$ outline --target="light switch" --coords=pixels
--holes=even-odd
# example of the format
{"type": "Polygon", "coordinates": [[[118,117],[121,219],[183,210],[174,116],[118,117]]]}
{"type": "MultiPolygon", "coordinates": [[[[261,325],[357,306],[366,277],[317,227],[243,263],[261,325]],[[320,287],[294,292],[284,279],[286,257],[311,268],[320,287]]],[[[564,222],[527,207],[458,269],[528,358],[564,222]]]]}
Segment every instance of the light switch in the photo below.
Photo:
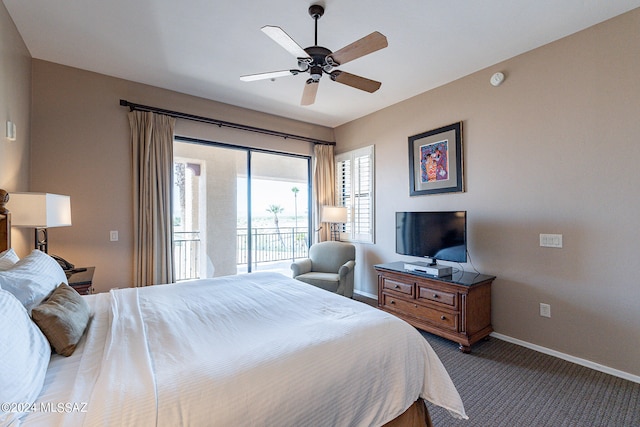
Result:
{"type": "Polygon", "coordinates": [[[563,246],[562,240],[563,234],[539,234],[540,242],[540,246],[545,247],[562,248],[563,246]]]}
{"type": "Polygon", "coordinates": [[[118,236],[118,232],[117,230],[115,231],[110,231],[110,241],[115,242],[113,241],[118,241],[119,237],[118,236]]]}

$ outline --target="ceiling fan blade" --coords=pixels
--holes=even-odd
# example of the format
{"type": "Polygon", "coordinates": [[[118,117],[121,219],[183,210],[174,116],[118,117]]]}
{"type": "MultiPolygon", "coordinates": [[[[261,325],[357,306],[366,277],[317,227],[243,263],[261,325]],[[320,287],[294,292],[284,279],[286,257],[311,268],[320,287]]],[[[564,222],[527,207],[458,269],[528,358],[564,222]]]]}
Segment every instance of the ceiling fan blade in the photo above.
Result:
{"type": "Polygon", "coordinates": [[[368,54],[384,48],[388,46],[387,38],[382,34],[376,31],[340,49],[328,56],[338,65],[341,65],[368,54]]]}
{"type": "Polygon", "coordinates": [[[309,56],[305,50],[299,45],[283,30],[279,27],[275,26],[265,26],[260,29],[273,40],[286,50],[291,54],[297,58],[309,58],[309,56]]]}
{"type": "Polygon", "coordinates": [[[337,70],[331,73],[331,79],[335,81],[367,92],[372,93],[378,90],[381,86],[381,82],[376,81],[346,72],[337,70]]]}
{"type": "Polygon", "coordinates": [[[240,81],[254,81],[268,79],[273,79],[279,77],[284,77],[294,75],[296,75],[300,72],[297,70],[280,70],[282,71],[277,71],[261,73],[256,74],[244,75],[240,77],[240,81]]]}
{"type": "Polygon", "coordinates": [[[310,78],[306,83],[304,89],[301,102],[301,105],[305,106],[312,105],[315,101],[316,96],[319,84],[319,81],[314,81],[310,78]]]}

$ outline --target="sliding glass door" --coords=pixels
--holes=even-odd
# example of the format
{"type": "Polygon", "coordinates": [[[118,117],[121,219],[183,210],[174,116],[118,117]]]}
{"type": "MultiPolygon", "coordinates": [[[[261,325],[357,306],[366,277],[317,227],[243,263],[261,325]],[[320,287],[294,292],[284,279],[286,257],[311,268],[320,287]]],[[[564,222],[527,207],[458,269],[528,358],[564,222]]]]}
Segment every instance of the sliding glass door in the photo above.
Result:
{"type": "Polygon", "coordinates": [[[251,152],[249,191],[251,230],[247,230],[246,242],[250,244],[250,257],[246,260],[249,271],[265,270],[278,271],[289,275],[292,260],[307,256],[310,223],[309,206],[309,159],[285,155],[261,152],[251,152]]]}
{"type": "Polygon", "coordinates": [[[206,143],[182,139],[174,141],[174,232],[176,275],[178,280],[229,275],[245,272],[271,270],[289,274],[291,261],[307,255],[310,224],[310,158],[306,157],[206,143]]]}

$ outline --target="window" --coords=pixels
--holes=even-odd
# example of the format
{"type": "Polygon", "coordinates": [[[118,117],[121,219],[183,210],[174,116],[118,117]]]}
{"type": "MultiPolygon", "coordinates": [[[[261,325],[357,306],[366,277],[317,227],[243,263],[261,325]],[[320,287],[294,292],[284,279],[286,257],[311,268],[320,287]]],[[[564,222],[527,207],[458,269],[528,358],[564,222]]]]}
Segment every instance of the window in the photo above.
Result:
{"type": "Polygon", "coordinates": [[[348,213],[348,219],[342,228],[341,239],[350,241],[366,243],[374,243],[374,145],[336,155],[336,177],[338,204],[347,207],[348,213]]]}
{"type": "Polygon", "coordinates": [[[177,137],[174,142],[174,239],[176,276],[178,280],[215,277],[254,271],[277,271],[287,275],[291,274],[290,264],[293,260],[308,257],[308,241],[311,231],[310,206],[310,172],[311,158],[306,156],[177,137]]]}

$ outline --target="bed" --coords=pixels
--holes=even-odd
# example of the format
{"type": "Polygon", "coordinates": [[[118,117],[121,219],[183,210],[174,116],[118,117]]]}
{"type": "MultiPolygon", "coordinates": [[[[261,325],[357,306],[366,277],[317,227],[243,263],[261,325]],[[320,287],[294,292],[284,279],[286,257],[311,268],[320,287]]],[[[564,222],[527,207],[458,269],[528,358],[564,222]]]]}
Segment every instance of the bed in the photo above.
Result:
{"type": "MultiPolygon", "coordinates": [[[[70,356],[43,351],[44,364],[40,388],[13,402],[5,389],[0,425],[50,426],[61,425],[85,426],[122,425],[149,426],[201,425],[214,426],[422,426],[431,424],[424,400],[445,408],[456,418],[467,418],[460,397],[440,360],[423,337],[410,325],[383,311],[278,274],[262,272],[139,288],[130,288],[80,297],[82,307],[88,307],[89,320],[70,356]]],[[[43,301],[20,306],[9,293],[5,275],[23,268],[27,258],[35,257],[50,267],[50,282],[61,278],[43,254],[31,254],[0,271],[0,305],[9,304],[22,313],[31,313],[33,321],[23,319],[35,341],[43,341],[34,323],[37,311],[64,287],[62,283],[43,301]]],[[[0,244],[0,252],[9,250],[9,235],[0,244]]],[[[0,227],[6,227],[10,217],[0,213],[0,227]]],[[[0,342],[0,357],[9,358],[6,347],[0,342]]]]}

